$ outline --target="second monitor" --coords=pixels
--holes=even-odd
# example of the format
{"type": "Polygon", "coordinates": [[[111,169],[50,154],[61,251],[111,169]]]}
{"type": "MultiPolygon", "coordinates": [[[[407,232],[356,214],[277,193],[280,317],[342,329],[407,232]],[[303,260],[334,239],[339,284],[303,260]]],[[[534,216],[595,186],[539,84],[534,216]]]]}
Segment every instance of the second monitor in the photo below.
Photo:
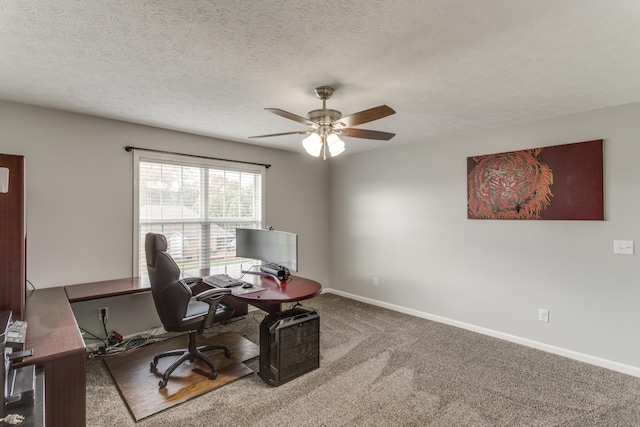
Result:
{"type": "Polygon", "coordinates": [[[261,261],[293,271],[298,271],[298,251],[297,247],[298,239],[297,234],[288,232],[270,229],[258,229],[236,228],[236,256],[242,258],[247,258],[261,261]]]}

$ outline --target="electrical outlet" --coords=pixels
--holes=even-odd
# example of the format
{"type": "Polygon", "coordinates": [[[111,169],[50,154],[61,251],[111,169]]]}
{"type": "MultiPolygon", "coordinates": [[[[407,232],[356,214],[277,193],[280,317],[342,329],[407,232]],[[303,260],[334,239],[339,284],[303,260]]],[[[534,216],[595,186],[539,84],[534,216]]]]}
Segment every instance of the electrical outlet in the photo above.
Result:
{"type": "Polygon", "coordinates": [[[98,317],[100,322],[102,322],[104,318],[105,323],[108,319],[108,307],[100,307],[98,311],[98,317]]]}
{"type": "Polygon", "coordinates": [[[544,322],[549,322],[549,310],[540,308],[538,312],[538,320],[544,322]]]}
{"type": "Polygon", "coordinates": [[[379,284],[379,282],[378,277],[373,277],[373,284],[374,286],[378,286],[379,284]]]}

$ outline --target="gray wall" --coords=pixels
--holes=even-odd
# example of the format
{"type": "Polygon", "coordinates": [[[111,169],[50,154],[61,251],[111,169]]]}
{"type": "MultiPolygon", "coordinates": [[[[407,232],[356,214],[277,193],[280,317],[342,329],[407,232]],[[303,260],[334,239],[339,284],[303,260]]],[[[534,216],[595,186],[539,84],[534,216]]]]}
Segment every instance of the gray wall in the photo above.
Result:
{"type": "Polygon", "coordinates": [[[640,342],[637,338],[637,329],[640,324],[640,263],[638,259],[640,204],[640,169],[637,164],[640,153],[640,103],[569,116],[449,137],[332,159],[330,170],[330,258],[332,287],[345,295],[529,345],[640,376],[640,342]],[[605,166],[605,221],[536,221],[468,220],[466,216],[466,158],[470,156],[585,141],[604,138],[605,166]],[[613,255],[613,240],[635,240],[636,256],[613,255]],[[544,323],[537,320],[539,308],[550,309],[550,323],[544,323]],[[373,285],[373,277],[379,277],[379,286],[373,285]]]}
{"type": "MultiPolygon", "coordinates": [[[[4,102],[0,102],[0,152],[26,156],[27,228],[27,278],[38,288],[42,288],[128,277],[132,276],[133,190],[133,157],[123,149],[125,145],[272,164],[266,172],[266,224],[299,234],[299,274],[319,281],[328,287],[328,219],[325,211],[328,201],[327,163],[302,154],[264,148],[110,120],[4,102]]],[[[142,331],[160,324],[149,294],[72,304],[79,325],[94,333],[101,332],[97,312],[98,307],[109,306],[109,327],[125,335],[142,331]]]]}
{"type": "MultiPolygon", "coordinates": [[[[303,155],[58,111],[0,102],[0,152],[27,156],[27,187],[28,279],[38,288],[129,277],[132,269],[132,157],[121,148],[129,145],[268,163],[266,223],[300,234],[300,274],[314,279],[344,295],[522,343],[640,376],[640,345],[636,338],[636,325],[640,324],[639,256],[613,255],[613,239],[640,241],[638,226],[640,170],[635,166],[640,153],[640,103],[575,115],[406,145],[366,153],[346,155],[325,162],[303,155]],[[467,156],[598,139],[605,139],[605,221],[474,221],[466,219],[466,160],[467,156]],[[550,323],[537,320],[537,308],[550,309],[550,323]],[[373,277],[379,277],[379,286],[373,286],[373,277]]],[[[149,294],[72,304],[80,326],[99,334],[97,307],[109,306],[109,327],[127,335],[160,325],[149,294]]]]}

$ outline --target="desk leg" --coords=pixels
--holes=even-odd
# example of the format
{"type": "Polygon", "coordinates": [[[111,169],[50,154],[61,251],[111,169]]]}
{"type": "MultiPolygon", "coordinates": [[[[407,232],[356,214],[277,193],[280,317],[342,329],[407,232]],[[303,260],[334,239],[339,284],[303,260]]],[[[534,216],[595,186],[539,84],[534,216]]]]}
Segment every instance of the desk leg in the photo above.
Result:
{"type": "Polygon", "coordinates": [[[45,412],[46,426],[84,427],[86,423],[86,362],[84,352],[71,356],[50,361],[44,364],[45,374],[45,412]]]}
{"type": "Polygon", "coordinates": [[[223,298],[222,302],[230,307],[234,308],[234,316],[244,316],[248,314],[248,304],[235,298],[231,294],[223,298]]]}

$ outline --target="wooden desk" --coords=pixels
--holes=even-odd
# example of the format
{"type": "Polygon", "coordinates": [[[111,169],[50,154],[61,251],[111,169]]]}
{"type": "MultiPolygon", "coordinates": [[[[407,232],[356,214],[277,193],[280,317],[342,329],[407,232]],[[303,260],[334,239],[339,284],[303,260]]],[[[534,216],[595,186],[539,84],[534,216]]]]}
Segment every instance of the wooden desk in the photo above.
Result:
{"type": "MultiPolygon", "coordinates": [[[[258,292],[241,295],[235,295],[224,299],[225,304],[235,307],[236,315],[247,315],[247,303],[270,313],[281,311],[281,304],[291,302],[295,302],[311,298],[321,293],[322,285],[316,281],[292,275],[292,280],[282,282],[280,287],[271,277],[246,274],[243,280],[266,289],[258,292]]],[[[127,295],[150,291],[150,285],[147,278],[134,277],[64,286],[64,290],[70,303],[122,295],[127,295]]],[[[210,274],[208,269],[200,270],[198,277],[204,277],[210,274]]],[[[186,275],[191,278],[196,275],[186,275]]]]}
{"type": "Polygon", "coordinates": [[[44,368],[45,396],[45,417],[47,426],[83,427],[86,423],[86,373],[85,344],[63,288],[59,287],[34,290],[26,299],[25,319],[28,323],[25,345],[25,349],[33,349],[35,354],[14,365],[17,367],[32,365],[44,368]]]}
{"type": "MultiPolygon", "coordinates": [[[[118,296],[135,294],[143,292],[151,292],[149,278],[132,277],[126,278],[63,286],[69,302],[73,303],[103,298],[118,296]]],[[[224,303],[234,308],[235,312],[234,316],[242,316],[248,314],[248,309],[247,304],[232,297],[225,297],[223,300],[224,303]]],[[[208,275],[207,270],[202,271],[208,275]]],[[[194,276],[185,276],[189,278],[194,276]]]]}
{"type": "Polygon", "coordinates": [[[68,299],[71,303],[122,295],[128,295],[137,293],[150,291],[150,284],[148,278],[132,277],[128,278],[116,279],[111,280],[96,282],[64,286],[65,291],[68,299]]]}
{"type": "Polygon", "coordinates": [[[282,311],[281,307],[282,303],[295,302],[311,298],[321,293],[322,288],[321,284],[313,280],[291,275],[291,280],[285,281],[280,285],[271,277],[258,275],[246,274],[242,280],[248,282],[266,289],[261,291],[239,295],[234,295],[234,298],[248,303],[269,313],[274,313],[282,311]]]}

